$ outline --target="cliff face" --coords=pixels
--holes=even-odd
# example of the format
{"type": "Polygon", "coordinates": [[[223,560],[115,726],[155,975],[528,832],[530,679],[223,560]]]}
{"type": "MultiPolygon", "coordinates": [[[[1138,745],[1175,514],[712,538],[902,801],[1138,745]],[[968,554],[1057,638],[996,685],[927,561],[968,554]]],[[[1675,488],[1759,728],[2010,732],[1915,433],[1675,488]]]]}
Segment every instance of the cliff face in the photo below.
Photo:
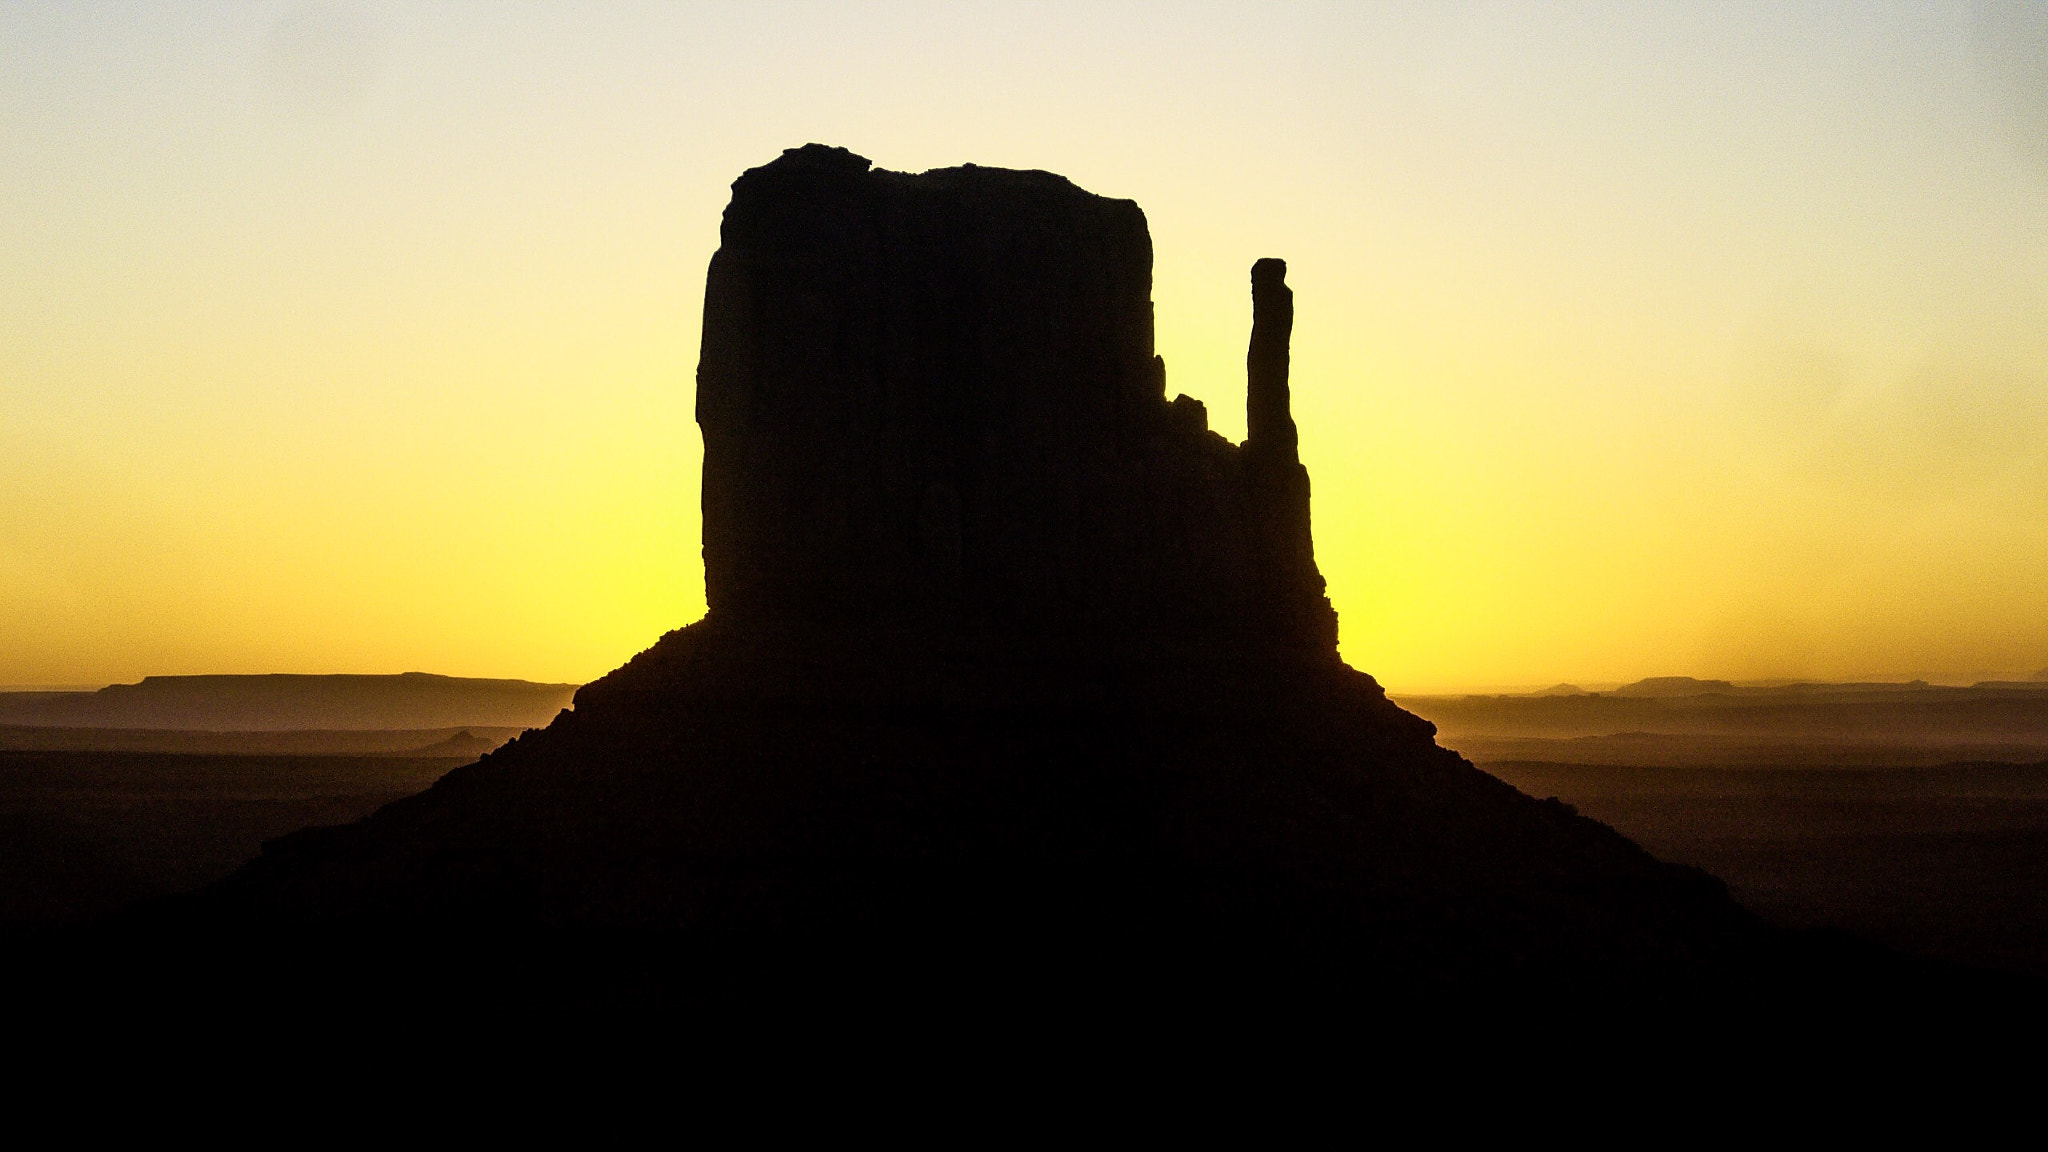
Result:
{"type": "Polygon", "coordinates": [[[736,622],[800,621],[825,629],[855,621],[914,630],[1066,636],[1091,645],[1146,642],[1168,635],[1226,638],[1238,645],[1334,658],[1335,626],[1309,540],[1307,479],[1296,458],[1286,381],[1291,306],[1280,261],[1260,262],[1252,369],[1252,437],[1241,450],[1208,430],[1200,403],[1165,398],[1166,368],[1153,349],[1150,235],[1135,203],[1095,196],[1050,173],[967,167],[911,175],[880,171],[845,150],[810,145],[738,179],[708,278],[697,410],[705,441],[704,537],[707,595],[713,617],[736,622]]]}

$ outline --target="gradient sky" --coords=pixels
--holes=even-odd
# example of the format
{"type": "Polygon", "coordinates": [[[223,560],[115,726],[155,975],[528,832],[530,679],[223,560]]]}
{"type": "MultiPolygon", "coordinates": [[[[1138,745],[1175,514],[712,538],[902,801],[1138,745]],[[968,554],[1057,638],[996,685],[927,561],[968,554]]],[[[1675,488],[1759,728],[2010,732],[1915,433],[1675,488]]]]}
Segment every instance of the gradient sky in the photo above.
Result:
{"type": "Polygon", "coordinates": [[[793,144],[833,142],[903,171],[969,162],[1048,169],[1145,207],[1157,250],[1155,300],[1170,389],[1204,398],[1220,431],[1241,436],[1249,263],[1284,256],[1296,291],[1295,406],[1314,486],[1317,541],[1350,660],[1400,690],[1615,681],[1650,676],[1982,679],[2048,666],[2048,5],[2036,3],[1192,4],[28,4],[0,2],[0,684],[106,683],[165,673],[412,670],[556,680],[591,679],[702,611],[692,390],[703,276],[731,179],[793,144]]]}

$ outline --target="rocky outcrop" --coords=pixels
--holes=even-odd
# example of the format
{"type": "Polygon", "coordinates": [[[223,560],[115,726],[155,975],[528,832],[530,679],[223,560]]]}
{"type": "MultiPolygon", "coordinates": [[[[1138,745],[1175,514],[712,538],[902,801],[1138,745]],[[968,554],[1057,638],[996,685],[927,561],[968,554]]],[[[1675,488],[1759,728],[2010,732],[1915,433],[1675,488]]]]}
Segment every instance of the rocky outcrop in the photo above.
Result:
{"type": "MultiPolygon", "coordinates": [[[[1606,827],[1519,793],[1461,760],[1335,653],[1335,624],[1316,565],[1287,380],[1292,303],[1278,259],[1253,267],[1247,442],[1235,446],[1208,430],[1201,404],[1167,395],[1152,337],[1149,236],[1140,210],[1045,173],[966,167],[906,176],[813,144],[739,178],[708,278],[699,386],[708,614],[578,693],[575,710],[356,825],[293,835],[179,913],[187,922],[324,933],[323,940],[538,931],[564,948],[649,947],[619,996],[663,1001],[743,985],[772,1000],[863,972],[857,994],[1011,1003],[1057,968],[1099,998],[1120,971],[1152,994],[1263,995],[1286,982],[1244,979],[1279,964],[1311,995],[1678,984],[1746,971],[1770,937],[1705,875],[1659,863],[1606,827]],[[747,957],[706,975],[710,955],[747,957]]],[[[514,982],[530,997],[585,983],[527,975],[514,982]]]]}
{"type": "Polygon", "coordinates": [[[1285,261],[1261,259],[1251,269],[1254,318],[1247,360],[1247,400],[1248,434],[1241,451],[1248,533],[1253,545],[1257,600],[1274,633],[1317,650],[1336,650],[1336,618],[1324,594],[1324,582],[1314,560],[1310,512],[1310,482],[1298,453],[1298,432],[1292,416],[1289,382],[1293,295],[1285,283],[1285,261]]]}
{"type": "Polygon", "coordinates": [[[953,635],[1061,637],[1093,649],[1197,636],[1270,651],[1334,658],[1335,630],[1309,540],[1306,475],[1296,458],[1285,376],[1291,309],[1280,261],[1261,261],[1256,274],[1251,439],[1242,450],[1209,431],[1199,403],[1165,398],[1166,368],[1153,347],[1150,235],[1137,204],[1090,195],[1057,175],[967,166],[912,175],[875,170],[848,151],[811,145],[739,178],[708,279],[696,409],[705,440],[703,511],[707,599],[714,618],[842,630],[847,622],[953,635]]]}

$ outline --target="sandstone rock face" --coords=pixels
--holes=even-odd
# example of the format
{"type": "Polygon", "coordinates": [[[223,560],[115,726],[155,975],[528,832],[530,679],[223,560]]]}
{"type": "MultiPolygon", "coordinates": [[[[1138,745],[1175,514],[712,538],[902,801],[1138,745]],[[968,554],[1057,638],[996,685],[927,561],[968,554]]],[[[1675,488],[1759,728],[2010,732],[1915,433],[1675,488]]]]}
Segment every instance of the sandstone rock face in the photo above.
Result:
{"type": "Polygon", "coordinates": [[[967,166],[912,175],[877,170],[846,150],[810,145],[739,178],[708,277],[697,405],[706,448],[703,490],[707,596],[713,616],[737,622],[798,621],[822,628],[880,621],[911,630],[1068,636],[1090,644],[1149,641],[1163,635],[1227,637],[1236,644],[1334,658],[1335,628],[1309,538],[1307,478],[1296,457],[1286,378],[1291,307],[1281,261],[1261,261],[1256,278],[1251,440],[1241,449],[1209,431],[1199,403],[1165,398],[1165,366],[1153,350],[1150,235],[1137,204],[1091,195],[1057,175],[967,166]]]}

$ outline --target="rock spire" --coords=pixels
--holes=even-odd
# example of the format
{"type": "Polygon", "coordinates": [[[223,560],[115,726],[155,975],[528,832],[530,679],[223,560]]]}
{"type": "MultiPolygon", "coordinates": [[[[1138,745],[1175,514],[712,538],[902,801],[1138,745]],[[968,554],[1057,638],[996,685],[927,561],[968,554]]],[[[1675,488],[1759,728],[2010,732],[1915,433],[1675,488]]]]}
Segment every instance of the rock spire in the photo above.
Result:
{"type": "Polygon", "coordinates": [[[1295,637],[1299,643],[1335,648],[1336,624],[1314,556],[1310,510],[1310,480],[1298,454],[1298,429],[1292,416],[1289,378],[1294,295],[1285,282],[1285,261],[1266,257],[1251,268],[1254,319],[1247,359],[1247,437],[1241,451],[1249,513],[1248,522],[1265,585],[1260,599],[1276,633],[1295,637]]]}

